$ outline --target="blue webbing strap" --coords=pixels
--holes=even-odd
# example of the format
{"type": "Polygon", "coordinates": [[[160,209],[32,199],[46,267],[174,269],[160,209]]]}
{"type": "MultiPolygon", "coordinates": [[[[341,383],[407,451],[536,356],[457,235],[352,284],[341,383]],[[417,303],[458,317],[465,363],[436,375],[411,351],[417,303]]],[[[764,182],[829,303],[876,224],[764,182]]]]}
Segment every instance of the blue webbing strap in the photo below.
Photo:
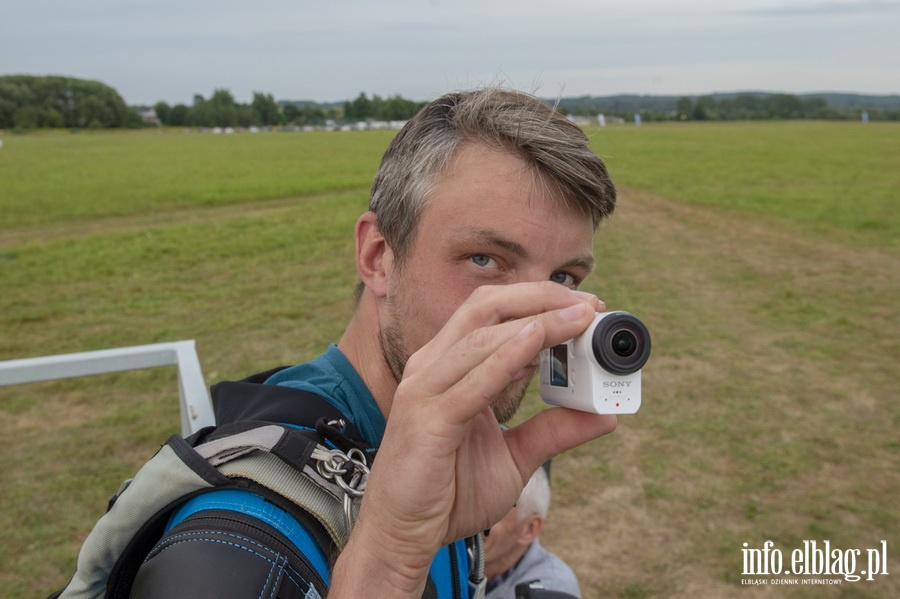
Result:
{"type": "Polygon", "coordinates": [[[227,510],[251,516],[272,527],[286,537],[308,560],[326,585],[330,585],[330,573],[325,555],[308,531],[293,518],[290,514],[256,494],[249,491],[239,490],[217,490],[190,499],[171,516],[164,534],[189,517],[199,512],[213,510],[227,510]]]}

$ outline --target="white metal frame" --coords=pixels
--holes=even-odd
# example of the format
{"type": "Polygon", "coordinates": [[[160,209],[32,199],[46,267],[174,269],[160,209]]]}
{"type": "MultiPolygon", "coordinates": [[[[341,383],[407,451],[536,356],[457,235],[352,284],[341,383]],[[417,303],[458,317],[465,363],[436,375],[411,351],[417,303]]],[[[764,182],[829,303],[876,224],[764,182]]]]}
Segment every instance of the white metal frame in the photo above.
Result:
{"type": "Polygon", "coordinates": [[[173,365],[177,365],[182,435],[187,436],[206,426],[215,425],[215,419],[211,400],[202,372],[194,340],[180,341],[41,357],[0,361],[0,386],[43,381],[173,365]]]}

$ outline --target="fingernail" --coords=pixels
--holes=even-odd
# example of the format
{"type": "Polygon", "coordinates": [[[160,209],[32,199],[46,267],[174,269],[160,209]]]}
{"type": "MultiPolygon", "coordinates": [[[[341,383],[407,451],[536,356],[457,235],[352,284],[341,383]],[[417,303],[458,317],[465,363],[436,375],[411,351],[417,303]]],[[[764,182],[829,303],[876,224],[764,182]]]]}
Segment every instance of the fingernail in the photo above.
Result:
{"type": "Polygon", "coordinates": [[[587,292],[576,290],[572,290],[573,295],[580,300],[585,301],[590,301],[598,299],[595,295],[587,292]]]}
{"type": "Polygon", "coordinates": [[[586,303],[580,302],[579,303],[559,311],[559,314],[562,319],[568,321],[573,321],[578,320],[583,317],[588,307],[586,303]]]}
{"type": "Polygon", "coordinates": [[[522,339],[526,338],[535,332],[536,328],[536,321],[532,320],[527,324],[522,329],[519,334],[519,338],[522,339]]]}

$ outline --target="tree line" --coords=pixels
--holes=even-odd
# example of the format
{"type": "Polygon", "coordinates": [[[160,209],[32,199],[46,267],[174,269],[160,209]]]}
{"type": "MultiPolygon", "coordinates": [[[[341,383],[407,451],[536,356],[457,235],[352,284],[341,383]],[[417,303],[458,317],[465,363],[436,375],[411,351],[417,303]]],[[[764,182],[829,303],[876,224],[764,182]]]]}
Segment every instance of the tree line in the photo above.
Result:
{"type": "MultiPolygon", "coordinates": [[[[425,103],[405,99],[398,95],[386,98],[361,92],[354,100],[328,105],[305,102],[276,101],[270,93],[254,92],[250,103],[239,103],[227,89],[216,89],[208,99],[198,94],[191,105],[159,102],[140,116],[136,107],[129,107],[114,89],[100,82],[60,76],[0,75],[0,129],[71,128],[134,128],[156,124],[188,127],[318,126],[366,121],[402,121],[410,119],[425,103]],[[154,111],[156,120],[150,118],[154,111]]],[[[558,107],[561,113],[595,118],[598,113],[631,121],[637,113],[646,121],[676,120],[681,121],[802,119],[860,119],[863,113],[871,120],[900,120],[900,108],[895,97],[857,97],[858,103],[850,105],[835,105],[823,97],[782,94],[749,93],[730,95],[709,95],[696,97],[648,96],[624,96],[567,98],[559,100],[558,107]],[[881,99],[882,104],[869,106],[863,102],[881,99]]]]}
{"type": "Polygon", "coordinates": [[[352,101],[345,102],[343,108],[343,118],[346,122],[371,120],[386,121],[397,121],[410,120],[427,102],[416,102],[402,98],[398,94],[385,99],[375,94],[370,100],[366,94],[361,92],[357,98],[352,101]]]}
{"type": "Polygon", "coordinates": [[[355,100],[345,102],[342,107],[335,105],[325,107],[307,102],[277,102],[271,94],[255,92],[250,104],[239,104],[228,90],[218,88],[208,100],[200,96],[195,96],[193,105],[178,104],[173,107],[162,101],[154,105],[154,110],[162,125],[174,126],[226,127],[273,126],[289,125],[302,126],[323,126],[330,121],[336,123],[349,123],[374,120],[385,121],[400,121],[410,119],[424,104],[405,99],[398,95],[386,98],[375,95],[370,97],[362,91],[355,100]]]}
{"type": "Polygon", "coordinates": [[[773,94],[749,93],[730,96],[707,95],[696,97],[683,96],[678,98],[626,96],[603,98],[576,98],[560,101],[559,110],[574,115],[594,117],[600,112],[608,116],[618,116],[631,121],[636,113],[645,121],[778,120],[812,119],[827,120],[859,120],[863,115],[872,120],[900,120],[900,106],[868,106],[864,104],[847,107],[832,105],[824,97],[812,96],[802,97],[790,94],[773,94]]]}
{"type": "Polygon", "coordinates": [[[221,127],[282,126],[323,126],[329,122],[340,123],[373,120],[396,121],[410,119],[424,103],[404,99],[398,95],[386,98],[375,95],[369,97],[364,92],[352,101],[326,107],[308,102],[277,102],[270,93],[254,92],[250,103],[239,103],[227,89],[216,89],[208,99],[196,94],[191,105],[156,102],[152,112],[129,107],[115,89],[99,82],[60,76],[0,75],[0,129],[22,130],[45,128],[136,128],[158,124],[170,126],[221,127]]]}
{"type": "Polygon", "coordinates": [[[673,117],[680,120],[784,120],[807,119],[830,120],[859,120],[864,112],[868,118],[880,120],[900,120],[900,110],[886,111],[877,108],[865,109],[844,109],[829,105],[825,99],[820,97],[801,98],[791,94],[773,94],[765,96],[742,94],[732,98],[717,99],[712,96],[702,96],[695,99],[683,97],[678,100],[673,117]]]}
{"type": "Polygon", "coordinates": [[[153,108],[157,118],[162,125],[175,126],[219,127],[242,127],[278,125],[284,123],[282,110],[271,94],[254,92],[252,100],[249,104],[238,103],[228,89],[216,89],[210,98],[206,99],[201,95],[195,95],[193,105],[177,104],[172,106],[162,101],[156,103],[153,108]]]}
{"type": "Polygon", "coordinates": [[[133,109],[128,107],[120,95],[113,89],[99,82],[59,76],[0,75],[0,129],[64,128],[110,128],[143,126],[143,120],[133,109]]]}

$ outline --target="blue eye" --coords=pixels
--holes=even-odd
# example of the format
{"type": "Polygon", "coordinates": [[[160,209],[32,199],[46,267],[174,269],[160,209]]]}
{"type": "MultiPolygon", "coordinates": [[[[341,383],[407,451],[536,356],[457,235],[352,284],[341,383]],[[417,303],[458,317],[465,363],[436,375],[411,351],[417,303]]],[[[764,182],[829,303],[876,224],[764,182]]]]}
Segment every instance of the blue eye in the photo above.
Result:
{"type": "Polygon", "coordinates": [[[571,274],[563,272],[553,273],[550,277],[550,281],[570,287],[575,287],[580,283],[571,274]]]}
{"type": "Polygon", "coordinates": [[[477,266],[486,268],[491,266],[494,261],[491,257],[481,254],[477,254],[470,257],[471,261],[477,266]]]}

